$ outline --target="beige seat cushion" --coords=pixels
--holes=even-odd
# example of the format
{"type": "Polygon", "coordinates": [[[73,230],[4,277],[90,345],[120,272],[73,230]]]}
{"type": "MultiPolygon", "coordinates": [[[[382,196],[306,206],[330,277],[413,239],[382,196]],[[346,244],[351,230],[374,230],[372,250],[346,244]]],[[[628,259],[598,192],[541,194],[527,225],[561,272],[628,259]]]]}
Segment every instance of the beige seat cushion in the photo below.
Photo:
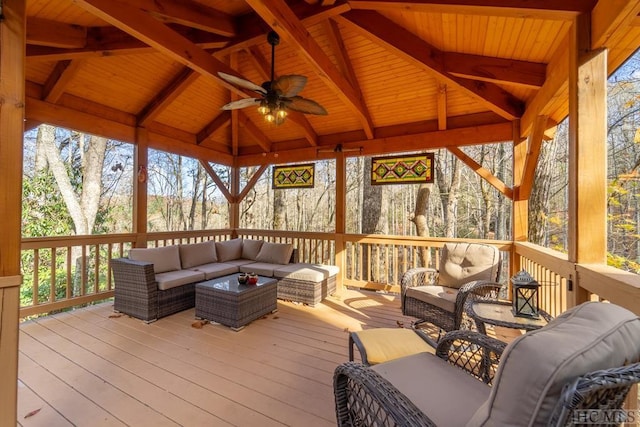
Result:
{"type": "Polygon", "coordinates": [[[366,353],[367,360],[370,365],[378,364],[403,357],[423,352],[427,352],[435,354],[435,348],[430,345],[424,340],[413,330],[404,328],[374,328],[350,333],[356,335],[366,353]]]}
{"type": "Polygon", "coordinates": [[[220,242],[216,242],[216,251],[217,257],[218,262],[227,262],[227,261],[240,259],[242,256],[242,239],[238,238],[220,242]]]}
{"type": "Polygon", "coordinates": [[[251,260],[255,260],[264,242],[260,240],[242,239],[242,249],[241,258],[251,260]]]}
{"type": "Polygon", "coordinates": [[[629,311],[613,304],[591,302],[582,304],[567,311],[539,330],[530,332],[514,340],[504,351],[490,397],[478,411],[469,426],[512,426],[547,425],[564,385],[580,376],[592,371],[616,367],[640,361],[640,319],[629,311]]]}
{"type": "Polygon", "coordinates": [[[256,258],[256,261],[265,263],[278,264],[288,264],[291,258],[293,251],[293,245],[289,244],[277,243],[264,242],[256,258]]]}
{"type": "Polygon", "coordinates": [[[441,251],[441,261],[439,268],[438,285],[458,288],[471,281],[480,280],[496,281],[499,263],[499,251],[495,246],[473,243],[446,243],[441,251]]]}
{"type": "Polygon", "coordinates": [[[182,269],[181,268],[179,249],[177,245],[162,247],[154,248],[132,248],[129,252],[129,258],[133,260],[142,261],[153,263],[155,274],[182,269]]]}
{"type": "Polygon", "coordinates": [[[243,265],[239,267],[240,272],[249,273],[254,273],[262,276],[269,277],[273,277],[274,269],[278,265],[268,263],[255,262],[243,265]]]}
{"type": "Polygon", "coordinates": [[[205,277],[204,273],[190,270],[178,270],[157,274],[156,275],[156,280],[158,284],[158,289],[165,290],[191,283],[202,281],[205,277]]]}
{"type": "Polygon", "coordinates": [[[421,286],[408,288],[406,292],[406,298],[413,298],[438,307],[449,312],[454,312],[456,299],[458,292],[458,288],[451,288],[435,285],[429,285],[425,286],[421,286]]]}
{"type": "Polygon", "coordinates": [[[216,250],[214,240],[200,243],[179,245],[180,257],[182,268],[186,269],[197,266],[217,262],[216,250]]]}
{"type": "Polygon", "coordinates": [[[238,271],[238,267],[235,265],[227,263],[210,263],[208,264],[200,265],[191,269],[191,270],[201,272],[205,274],[205,280],[209,280],[215,278],[239,272],[238,271]]]}
{"type": "Polygon", "coordinates": [[[250,260],[246,259],[234,259],[236,260],[231,260],[225,261],[225,264],[232,265],[236,267],[238,272],[239,270],[240,272],[239,267],[245,265],[253,264],[255,261],[250,260]]]}
{"type": "Polygon", "coordinates": [[[477,410],[488,398],[490,391],[490,387],[468,374],[464,371],[429,353],[420,353],[372,366],[372,369],[388,380],[430,418],[437,426],[457,427],[465,425],[477,410]]]}
{"type": "Polygon", "coordinates": [[[278,267],[279,268],[274,269],[274,277],[279,278],[287,278],[295,280],[307,281],[317,283],[319,283],[329,277],[329,272],[327,269],[321,268],[318,265],[301,263],[291,264],[278,267]]]}

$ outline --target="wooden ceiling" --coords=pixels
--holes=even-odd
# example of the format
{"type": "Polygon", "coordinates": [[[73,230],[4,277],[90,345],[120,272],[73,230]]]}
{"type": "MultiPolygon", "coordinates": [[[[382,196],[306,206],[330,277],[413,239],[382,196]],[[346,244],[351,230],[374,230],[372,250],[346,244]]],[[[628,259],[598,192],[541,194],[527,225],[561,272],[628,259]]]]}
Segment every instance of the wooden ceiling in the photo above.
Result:
{"type": "Polygon", "coordinates": [[[349,153],[375,154],[513,140],[513,120],[519,120],[521,137],[529,134],[538,116],[548,116],[548,128],[568,115],[569,40],[573,23],[578,15],[591,15],[591,49],[608,48],[609,73],[615,71],[640,45],[639,0],[378,0],[305,0],[27,0],[26,92],[27,96],[27,128],[45,122],[134,143],[144,137],[152,147],[230,165],[277,163],[331,157],[340,149],[349,153]],[[280,127],[266,123],[254,107],[224,112],[220,108],[231,100],[256,95],[231,86],[217,75],[220,70],[260,84],[269,78],[270,50],[265,34],[274,28],[282,39],[276,50],[275,74],[303,74],[309,80],[301,95],[321,103],[330,113],[326,116],[291,113],[280,127]]]}

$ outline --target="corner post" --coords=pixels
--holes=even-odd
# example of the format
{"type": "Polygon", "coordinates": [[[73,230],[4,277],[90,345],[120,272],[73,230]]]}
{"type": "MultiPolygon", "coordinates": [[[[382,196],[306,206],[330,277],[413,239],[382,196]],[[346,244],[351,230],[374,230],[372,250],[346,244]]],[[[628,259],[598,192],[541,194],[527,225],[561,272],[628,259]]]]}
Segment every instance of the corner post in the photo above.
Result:
{"type": "Polygon", "coordinates": [[[134,182],[133,187],[133,231],[136,235],[135,247],[147,247],[147,230],[148,196],[148,133],[145,128],[139,127],[136,130],[136,144],[134,148],[134,174],[133,178],[134,182]]]}

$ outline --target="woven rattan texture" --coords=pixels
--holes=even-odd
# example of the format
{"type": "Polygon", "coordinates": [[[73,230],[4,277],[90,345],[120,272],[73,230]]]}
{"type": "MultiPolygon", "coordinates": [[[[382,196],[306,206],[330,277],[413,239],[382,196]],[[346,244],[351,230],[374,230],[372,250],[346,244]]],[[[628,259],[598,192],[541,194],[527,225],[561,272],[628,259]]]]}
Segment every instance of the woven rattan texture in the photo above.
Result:
{"type": "Polygon", "coordinates": [[[311,306],[315,306],[336,290],[336,277],[332,276],[320,282],[314,282],[303,280],[298,280],[287,278],[280,279],[278,286],[278,299],[287,300],[307,304],[311,306]]]}

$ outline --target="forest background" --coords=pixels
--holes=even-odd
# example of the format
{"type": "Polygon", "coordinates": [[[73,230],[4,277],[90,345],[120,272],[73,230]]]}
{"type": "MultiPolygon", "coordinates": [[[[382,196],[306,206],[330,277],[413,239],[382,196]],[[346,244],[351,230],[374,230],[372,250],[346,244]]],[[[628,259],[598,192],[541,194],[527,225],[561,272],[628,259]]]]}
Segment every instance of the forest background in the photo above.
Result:
{"type": "MultiPolygon", "coordinates": [[[[133,145],[47,125],[43,125],[25,134],[24,147],[22,233],[24,238],[131,232],[134,170],[133,145]]],[[[511,202],[449,152],[444,149],[435,151],[435,183],[426,185],[370,186],[370,157],[347,158],[346,233],[494,239],[511,239],[511,202]]],[[[636,54],[608,80],[608,159],[592,159],[608,162],[608,263],[618,268],[640,273],[640,54],[636,54]]],[[[222,193],[197,160],[150,149],[148,173],[148,232],[229,228],[229,206],[222,193]]],[[[328,232],[335,231],[335,164],[330,160],[315,162],[315,187],[308,189],[272,190],[270,169],[262,176],[241,204],[241,228],[328,232]]],[[[543,144],[529,206],[529,241],[564,253],[567,247],[568,124],[567,119],[558,125],[554,138],[543,144]]],[[[512,185],[512,141],[467,147],[460,141],[464,152],[508,185],[512,185]]],[[[229,181],[230,168],[213,163],[209,164],[225,182],[229,181]]],[[[257,168],[250,167],[241,169],[241,188],[250,180],[257,168]]],[[[28,282],[31,272],[23,271],[25,278],[23,300],[30,299],[28,282]]],[[[23,269],[33,266],[28,254],[23,254],[23,269]]]]}

